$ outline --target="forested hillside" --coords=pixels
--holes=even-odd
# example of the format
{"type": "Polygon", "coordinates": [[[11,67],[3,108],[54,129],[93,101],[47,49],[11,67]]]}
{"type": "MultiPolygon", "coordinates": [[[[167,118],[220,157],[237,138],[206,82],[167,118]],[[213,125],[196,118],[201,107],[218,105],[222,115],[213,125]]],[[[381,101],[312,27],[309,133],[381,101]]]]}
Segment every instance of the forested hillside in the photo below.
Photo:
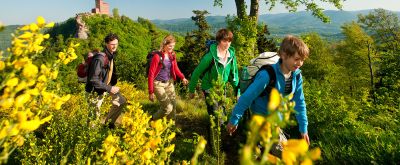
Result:
{"type": "MultiPolygon", "coordinates": [[[[229,135],[226,130],[226,121],[216,125],[208,115],[200,87],[195,98],[189,99],[188,88],[175,80],[177,120],[151,120],[151,115],[161,107],[159,102],[150,102],[147,87],[146,56],[149,51],[158,49],[163,37],[171,33],[175,36],[178,65],[188,80],[206,51],[206,40],[215,39],[213,31],[226,25],[220,21],[225,17],[206,17],[205,11],[195,11],[192,20],[175,20],[174,24],[183,28],[171,27],[170,31],[158,29],[168,23],[159,22],[155,24],[144,18],[133,20],[125,16],[86,15],[82,18],[89,30],[88,39],[75,39],[76,21],[72,18],[54,25],[39,17],[35,23],[21,28],[11,40],[11,55],[0,61],[0,104],[0,164],[208,164],[313,164],[369,164],[398,164],[400,159],[400,22],[397,13],[379,9],[364,12],[357,17],[351,12],[332,16],[332,24],[328,26],[308,17],[306,13],[274,15],[278,18],[260,16],[260,20],[266,20],[269,30],[262,24],[253,23],[250,17],[240,19],[233,17],[227,20],[226,27],[234,32],[232,44],[235,48],[239,69],[248,64],[250,59],[265,51],[276,51],[283,36],[288,33],[297,34],[306,43],[310,50],[309,58],[305,60],[301,70],[308,120],[308,134],[311,141],[310,145],[300,138],[296,122],[294,105],[289,95],[284,97],[277,92],[271,92],[270,114],[241,121],[239,129],[235,134],[229,135]],[[88,96],[84,89],[85,85],[77,81],[76,68],[86,57],[88,52],[103,48],[105,36],[111,32],[115,33],[120,37],[116,62],[120,91],[126,98],[127,102],[114,130],[101,123],[111,107],[109,96],[105,97],[101,112],[102,119],[91,121],[89,117],[88,96]],[[285,148],[280,159],[262,151],[268,151],[274,142],[278,142],[279,127],[292,136],[290,141],[283,144],[285,148]],[[341,35],[334,40],[328,39],[329,35],[341,35]]],[[[231,86],[220,85],[217,81],[209,94],[218,100],[218,107],[227,111],[228,119],[237,101],[231,86]]]]}
{"type": "MultiPolygon", "coordinates": [[[[291,13],[271,14],[265,14],[259,16],[259,22],[264,23],[268,25],[269,30],[273,36],[281,37],[287,34],[294,34],[298,35],[304,33],[311,32],[315,32],[317,33],[326,39],[331,40],[335,40],[344,38],[340,28],[344,23],[353,21],[357,21],[357,15],[362,14],[366,14],[373,10],[349,11],[338,11],[328,10],[323,12],[331,19],[331,23],[324,23],[320,21],[316,18],[312,16],[310,12],[306,12],[304,11],[291,13]]],[[[180,18],[182,19],[164,20],[151,20],[159,27],[170,31],[177,32],[183,34],[190,31],[196,29],[195,24],[188,18],[180,18]]],[[[225,16],[208,16],[206,20],[212,28],[210,30],[215,33],[219,28],[227,26],[225,16]]],[[[399,16],[400,12],[395,13],[399,16]]]]}

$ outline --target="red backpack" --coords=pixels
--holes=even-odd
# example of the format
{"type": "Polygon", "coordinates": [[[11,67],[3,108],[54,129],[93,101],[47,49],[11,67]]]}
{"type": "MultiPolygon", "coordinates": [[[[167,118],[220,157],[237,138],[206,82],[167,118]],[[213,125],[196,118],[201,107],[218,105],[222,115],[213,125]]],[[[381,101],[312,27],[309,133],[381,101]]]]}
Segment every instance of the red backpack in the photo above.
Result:
{"type": "Polygon", "coordinates": [[[109,62],[108,58],[106,54],[101,52],[89,52],[88,55],[88,57],[85,62],[79,64],[77,67],[78,82],[85,83],[87,82],[87,77],[89,68],[92,61],[95,57],[95,56],[99,56],[103,57],[104,65],[103,67],[106,68],[109,62]]]}

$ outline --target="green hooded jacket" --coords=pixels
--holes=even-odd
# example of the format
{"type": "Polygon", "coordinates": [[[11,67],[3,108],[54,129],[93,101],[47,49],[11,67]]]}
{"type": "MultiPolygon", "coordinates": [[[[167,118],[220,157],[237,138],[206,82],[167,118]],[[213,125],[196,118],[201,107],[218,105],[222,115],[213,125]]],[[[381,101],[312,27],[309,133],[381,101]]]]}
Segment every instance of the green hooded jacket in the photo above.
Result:
{"type": "Polygon", "coordinates": [[[237,94],[240,95],[240,89],[238,88],[239,80],[237,62],[235,54],[235,50],[233,47],[229,47],[228,52],[229,50],[230,56],[227,61],[227,65],[224,67],[219,61],[217,54],[217,44],[211,44],[210,47],[210,51],[206,54],[204,56],[201,60],[199,64],[191,75],[191,79],[189,83],[189,92],[194,93],[196,86],[201,75],[203,74],[201,84],[201,88],[206,91],[212,87],[212,81],[218,80],[218,75],[223,75],[222,79],[224,84],[229,81],[234,89],[238,89],[237,94]],[[208,65],[214,65],[210,69],[206,69],[210,66],[208,65]],[[214,60],[214,62],[211,61],[214,60]]]}

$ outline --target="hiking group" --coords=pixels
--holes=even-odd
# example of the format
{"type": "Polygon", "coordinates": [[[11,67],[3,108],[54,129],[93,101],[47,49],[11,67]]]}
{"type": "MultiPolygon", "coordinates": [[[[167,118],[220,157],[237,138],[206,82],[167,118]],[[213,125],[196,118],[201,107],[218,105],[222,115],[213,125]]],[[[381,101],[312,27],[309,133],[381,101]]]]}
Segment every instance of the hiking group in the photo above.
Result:
{"type": "MultiPolygon", "coordinates": [[[[227,132],[231,134],[235,132],[238,126],[239,121],[242,117],[245,110],[250,109],[251,114],[268,115],[268,111],[269,91],[271,87],[275,88],[284,96],[294,94],[292,99],[295,103],[296,118],[302,138],[309,144],[309,139],[307,131],[308,120],[306,110],[306,105],[303,90],[303,80],[301,74],[300,68],[303,64],[304,60],[308,58],[309,50],[306,44],[301,40],[295,36],[289,35],[284,38],[277,53],[267,52],[262,55],[272,56],[267,58],[275,59],[265,65],[258,67],[252,75],[251,83],[247,83],[245,91],[241,91],[239,71],[235,51],[231,44],[234,37],[232,32],[227,29],[220,29],[216,34],[216,43],[211,44],[206,54],[202,57],[200,62],[191,75],[189,82],[178,68],[174,49],[176,41],[172,35],[168,35],[162,40],[159,50],[150,52],[147,56],[148,60],[147,70],[149,100],[154,101],[156,97],[160,104],[160,109],[152,115],[152,120],[156,120],[164,117],[175,120],[176,108],[176,100],[174,82],[177,78],[181,79],[184,85],[188,85],[189,89],[189,97],[193,99],[197,84],[201,79],[201,90],[205,100],[212,100],[206,102],[208,114],[215,116],[218,106],[218,102],[210,97],[210,91],[213,87],[213,81],[222,80],[223,85],[230,82],[237,97],[237,102],[234,107],[226,127],[227,132]]],[[[121,94],[117,85],[117,74],[115,60],[117,55],[116,50],[118,46],[118,36],[114,34],[110,34],[104,38],[105,44],[104,51],[95,53],[91,58],[91,62],[87,67],[86,89],[88,102],[91,110],[89,114],[90,119],[98,119],[100,114],[99,109],[103,101],[105,95],[109,94],[112,99],[112,106],[105,119],[104,123],[113,129],[116,120],[121,113],[122,107],[127,101],[121,94]]],[[[228,115],[224,110],[221,115],[224,116],[228,115]]]]}

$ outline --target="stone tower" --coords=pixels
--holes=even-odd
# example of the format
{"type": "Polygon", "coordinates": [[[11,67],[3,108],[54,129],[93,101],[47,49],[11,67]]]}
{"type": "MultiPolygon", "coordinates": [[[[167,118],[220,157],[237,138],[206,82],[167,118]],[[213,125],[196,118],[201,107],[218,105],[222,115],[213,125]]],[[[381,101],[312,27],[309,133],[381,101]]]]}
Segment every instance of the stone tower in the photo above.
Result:
{"type": "Polygon", "coordinates": [[[95,0],[96,6],[96,7],[92,9],[92,13],[99,14],[104,14],[109,15],[109,4],[104,2],[103,0],[95,0]]]}

